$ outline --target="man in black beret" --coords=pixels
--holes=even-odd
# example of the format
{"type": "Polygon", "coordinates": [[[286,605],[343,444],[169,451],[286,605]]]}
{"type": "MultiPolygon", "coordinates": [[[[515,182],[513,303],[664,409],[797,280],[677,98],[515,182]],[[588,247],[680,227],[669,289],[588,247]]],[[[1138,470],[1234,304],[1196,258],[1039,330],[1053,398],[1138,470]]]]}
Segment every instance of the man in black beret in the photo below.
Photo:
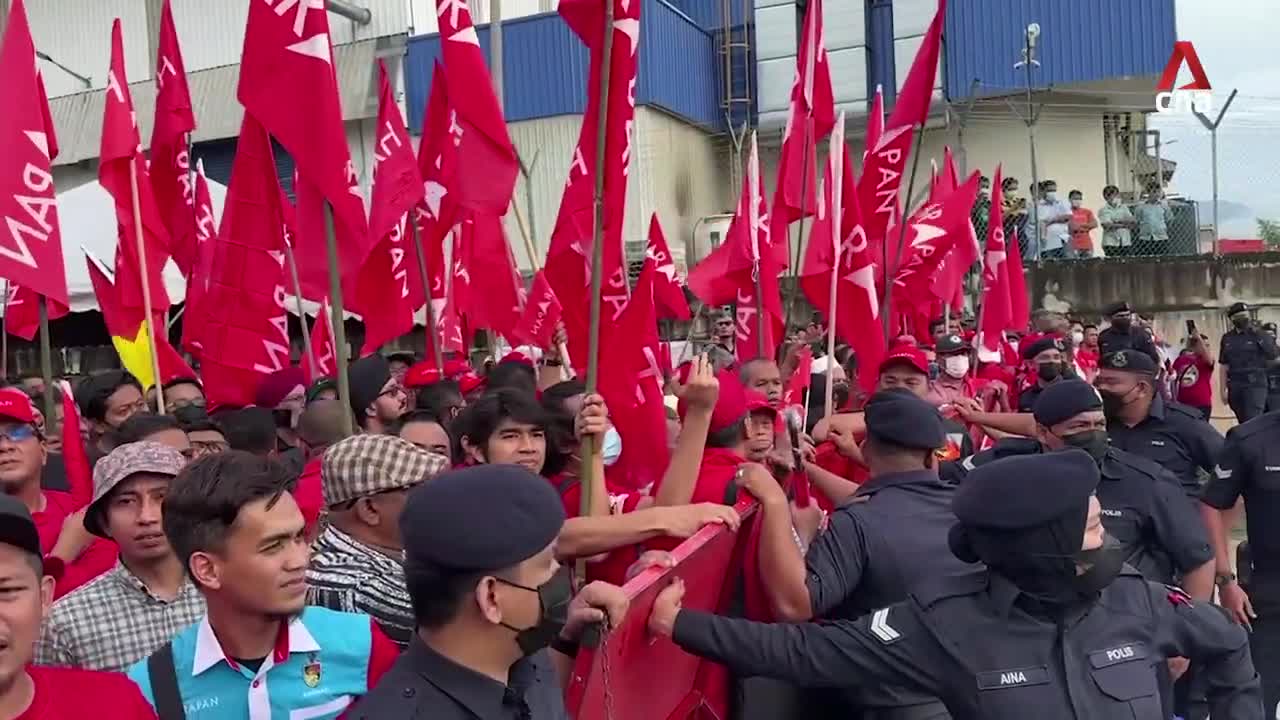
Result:
{"type": "Polygon", "coordinates": [[[882,607],[859,619],[796,624],[760,624],[680,607],[684,587],[677,581],[656,597],[649,623],[652,633],[669,636],[686,651],[722,663],[735,672],[781,678],[806,686],[891,684],[909,686],[938,696],[954,720],[1004,720],[1133,717],[1153,720],[1166,717],[1158,691],[1159,668],[1168,657],[1186,657],[1203,664],[1214,718],[1263,719],[1259,681],[1249,655],[1247,634],[1211,605],[1195,602],[1179,589],[1149,582],[1123,563],[1124,557],[1103,530],[1101,506],[1093,494],[1099,482],[1098,464],[1084,451],[1073,450],[1006,458],[975,469],[951,505],[959,522],[950,533],[950,549],[963,561],[984,564],[964,575],[932,578],[913,586],[908,600],[882,607]]]}
{"type": "Polygon", "coordinates": [[[1212,425],[1201,420],[1199,412],[1193,408],[1165,400],[1159,391],[1156,379],[1158,366],[1146,353],[1130,349],[1104,356],[1094,383],[1101,397],[1111,443],[1117,447],[1156,462],[1177,477],[1187,494],[1194,499],[1200,496],[1200,472],[1212,473],[1223,442],[1222,436],[1212,425]]]}
{"type": "Polygon", "coordinates": [[[358,720],[407,719],[456,720],[567,720],[559,674],[568,672],[581,632],[589,623],[606,622],[615,628],[626,615],[628,600],[619,587],[600,582],[591,583],[574,597],[569,570],[558,564],[553,547],[566,518],[557,493],[545,482],[517,465],[484,465],[446,473],[411,492],[399,521],[404,545],[406,581],[418,627],[407,649],[374,689],[346,716],[358,720]]]}
{"type": "Polygon", "coordinates": [[[1121,350],[1132,349],[1145,353],[1155,362],[1160,363],[1160,356],[1151,334],[1144,328],[1133,323],[1133,311],[1129,303],[1121,301],[1113,303],[1105,308],[1103,312],[1110,322],[1110,326],[1101,332],[1098,337],[1099,352],[1104,356],[1121,350]]]}
{"type": "Polygon", "coordinates": [[[1036,383],[1018,394],[1018,412],[1030,412],[1043,389],[1061,378],[1068,373],[1065,352],[1065,345],[1061,338],[1055,335],[1047,335],[1021,348],[1021,358],[1036,367],[1036,383]]]}
{"type": "Polygon", "coordinates": [[[1260,415],[1265,411],[1267,402],[1267,369],[1280,357],[1275,338],[1260,330],[1251,317],[1249,308],[1244,302],[1236,302],[1229,307],[1227,313],[1233,327],[1222,335],[1220,343],[1219,360],[1222,367],[1220,391],[1241,424],[1260,415]]]}
{"type": "Polygon", "coordinates": [[[355,361],[347,368],[351,408],[358,426],[365,432],[375,434],[389,434],[396,421],[406,410],[407,394],[402,384],[392,375],[389,361],[380,355],[372,354],[355,361]]]}

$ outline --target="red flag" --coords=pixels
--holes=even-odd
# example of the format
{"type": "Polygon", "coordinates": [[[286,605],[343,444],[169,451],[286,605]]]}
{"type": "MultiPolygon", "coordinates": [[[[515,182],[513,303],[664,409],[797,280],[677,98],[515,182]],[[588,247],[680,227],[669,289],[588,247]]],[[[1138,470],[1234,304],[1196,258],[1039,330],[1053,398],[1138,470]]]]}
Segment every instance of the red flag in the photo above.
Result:
{"type": "Polygon", "coordinates": [[[320,198],[330,203],[339,244],[344,287],[347,291],[369,250],[367,242],[367,221],[348,147],[332,58],[327,12],[321,2],[299,0],[279,3],[273,8],[271,2],[252,2],[248,13],[238,89],[239,101],[290,154],[296,163],[298,207],[296,257],[305,295],[317,300],[328,293],[325,236],[320,198]],[[303,260],[314,260],[325,269],[315,273],[314,266],[303,260]],[[316,276],[327,279],[317,283],[316,276]]]}
{"type": "Polygon", "coordinates": [[[800,283],[811,303],[824,317],[833,319],[836,334],[852,346],[859,360],[859,384],[870,392],[877,384],[880,361],[885,347],[882,325],[879,317],[880,303],[876,285],[875,263],[869,252],[857,197],[852,160],[844,143],[843,114],[833,134],[825,173],[823,202],[813,228],[800,283]],[[831,292],[833,271],[837,274],[835,285],[836,294],[833,314],[831,292]]]}
{"type": "MultiPolygon", "coordinates": [[[[964,308],[964,281],[969,271],[982,253],[971,222],[960,228],[960,236],[954,239],[953,248],[943,259],[933,283],[933,294],[941,301],[950,305],[954,313],[964,308]]],[[[940,187],[949,193],[959,186],[958,174],[950,148],[946,146],[944,150],[944,167],[940,176],[941,180],[940,187]]]]}
{"type": "MultiPolygon", "coordinates": [[[[1006,238],[1006,269],[1008,277],[1011,312],[1011,319],[1008,328],[1020,331],[1028,327],[1030,320],[1030,300],[1026,287],[1023,262],[1020,254],[1021,250],[1017,238],[1006,238]]],[[[993,204],[999,201],[995,199],[993,204]]]]}
{"type": "Polygon", "coordinates": [[[909,248],[894,278],[893,300],[896,307],[917,309],[931,306],[934,299],[931,290],[931,282],[943,259],[959,238],[963,237],[965,224],[971,226],[969,214],[977,195],[980,173],[974,172],[960,188],[939,200],[927,203],[911,217],[907,231],[909,248]]]}
{"type": "Polygon", "coordinates": [[[780,151],[773,203],[771,235],[774,243],[775,257],[781,270],[789,266],[787,229],[790,223],[816,211],[816,145],[829,134],[835,122],[834,97],[823,32],[822,0],[811,0],[808,5],[797,55],[797,66],[791,94],[788,119],[780,151]]]}
{"type": "Polygon", "coordinates": [[[312,363],[305,358],[301,364],[305,381],[309,385],[319,379],[329,377],[335,377],[336,358],[331,307],[327,296],[321,304],[321,310],[314,319],[311,331],[311,347],[314,354],[316,372],[312,373],[312,363]]]}
{"type": "MultiPolygon", "coordinates": [[[[1007,251],[1003,225],[1003,207],[998,198],[990,205],[986,246],[983,261],[983,290],[980,313],[983,344],[988,350],[998,350],[1005,330],[1013,328],[1013,314],[1010,290],[1009,256],[1007,251]]],[[[994,187],[999,187],[1002,180],[1002,167],[998,166],[994,176],[994,187]]]]}
{"type": "Polygon", "coordinates": [[[727,230],[724,243],[690,270],[687,284],[693,293],[708,305],[736,304],[736,326],[735,347],[739,360],[745,361],[757,357],[759,348],[757,313],[761,305],[766,313],[763,346],[770,353],[782,331],[782,311],[777,279],[778,271],[770,249],[768,208],[765,204],[760,176],[757,143],[753,134],[743,187],[736,213],[727,230]],[[755,278],[758,273],[763,298],[760,302],[756,298],[755,278]]]}
{"type": "Polygon", "coordinates": [[[431,90],[425,110],[423,132],[417,158],[418,168],[424,184],[424,199],[415,212],[419,230],[419,238],[426,255],[431,293],[434,300],[443,302],[448,284],[445,279],[449,269],[445,259],[445,242],[452,242],[450,234],[455,224],[456,202],[451,188],[457,163],[460,128],[454,123],[449,101],[447,78],[441,65],[437,62],[434,67],[431,90]]]}
{"type": "Polygon", "coordinates": [[[62,427],[62,450],[65,472],[74,506],[78,508],[87,506],[91,503],[93,495],[92,471],[81,433],[81,418],[69,381],[57,381],[62,395],[63,418],[62,427]]]}
{"type": "Polygon", "coordinates": [[[646,253],[646,257],[652,259],[655,265],[654,292],[655,309],[659,318],[671,318],[689,321],[691,314],[687,299],[677,275],[676,267],[656,213],[651,216],[646,253]]]}
{"type": "Polygon", "coordinates": [[[947,0],[939,0],[933,20],[927,30],[909,71],[897,94],[896,100],[888,121],[888,128],[909,127],[923,127],[927,119],[933,92],[936,82],[943,27],[945,20],[947,0]]]}
{"type": "Polygon", "coordinates": [[[269,136],[251,113],[244,114],[220,230],[217,237],[207,293],[201,305],[206,322],[202,368],[208,399],[213,405],[236,406],[251,404],[261,377],[290,365],[290,348],[287,327],[284,257],[283,249],[284,223],[280,189],[269,136]]]}
{"type": "MultiPolygon", "coordinates": [[[[591,52],[586,105],[579,137],[549,247],[545,269],[549,281],[564,306],[571,358],[580,365],[587,362],[590,263],[595,221],[594,190],[596,173],[600,75],[603,67],[604,4],[598,0],[562,0],[558,12],[591,52]]],[[[613,39],[605,139],[603,249],[601,275],[602,326],[617,322],[629,296],[622,237],[628,166],[631,152],[629,129],[633,122],[641,3],[628,0],[608,0],[614,3],[613,39]]]]}
{"type": "Polygon", "coordinates": [[[500,217],[505,214],[511,199],[519,165],[479,42],[467,0],[436,0],[444,68],[450,86],[464,91],[454,93],[450,98],[457,130],[458,153],[464,160],[457,169],[455,186],[451,187],[456,202],[465,207],[500,217]]]}
{"type": "Polygon", "coordinates": [[[139,256],[131,172],[136,173],[137,202],[141,217],[151,309],[154,313],[166,311],[170,305],[161,272],[170,255],[168,233],[155,198],[141,147],[134,109],[125,72],[120,20],[113,21],[111,64],[108,72],[100,153],[99,181],[114,198],[119,232],[115,269],[120,301],[125,307],[144,309],[141,260],[139,256]]]}
{"type": "Polygon", "coordinates": [[[859,204],[863,211],[865,228],[872,253],[878,263],[882,262],[886,243],[890,273],[897,265],[897,253],[896,238],[887,238],[888,228],[896,226],[901,222],[901,210],[899,194],[915,131],[908,126],[888,129],[879,137],[877,145],[870,150],[864,162],[863,174],[859,179],[857,189],[859,204]]]}
{"type": "Polygon", "coordinates": [[[58,152],[57,142],[22,0],[13,0],[0,52],[0,87],[4,88],[5,104],[0,116],[0,143],[5,149],[0,155],[0,216],[4,230],[0,230],[0,276],[51,299],[51,307],[69,303],[51,163],[58,152]]]}
{"type": "Polygon", "coordinates": [[[542,272],[538,272],[535,276],[521,317],[511,336],[514,341],[531,344],[543,348],[551,347],[555,330],[562,317],[562,307],[542,272]]]}
{"type": "Polygon", "coordinates": [[[187,282],[186,297],[182,323],[183,329],[181,346],[196,357],[200,357],[202,349],[201,335],[205,317],[199,306],[207,292],[216,244],[217,230],[207,181],[202,162],[197,162],[195,197],[196,235],[195,240],[195,260],[187,282]]]}
{"type": "Polygon", "coordinates": [[[868,116],[867,121],[866,133],[864,141],[864,168],[867,155],[877,146],[884,131],[885,120],[883,102],[883,90],[881,85],[877,84],[876,90],[868,116]]]}
{"type": "Polygon", "coordinates": [[[805,345],[797,353],[797,367],[788,380],[783,394],[782,403],[785,407],[795,406],[803,408],[806,404],[806,394],[809,389],[811,382],[813,354],[811,348],[805,345]]]}
{"type": "Polygon", "coordinates": [[[370,226],[370,241],[374,246],[357,278],[353,305],[364,318],[366,334],[361,354],[373,353],[382,344],[413,329],[415,311],[425,303],[420,275],[415,266],[415,251],[407,238],[409,214],[426,196],[403,118],[395,101],[384,64],[379,61],[380,99],[377,140],[374,148],[375,164],[370,226]]]}
{"type": "MultiPolygon", "coordinates": [[[[500,219],[477,211],[463,224],[459,243],[462,266],[467,285],[459,297],[465,298],[465,303],[460,305],[473,328],[486,328],[509,337],[519,322],[524,303],[524,290],[500,219]]],[[[455,292],[462,290],[455,270],[455,292]]]]}
{"type": "MultiPolygon", "coordinates": [[[[39,329],[39,314],[38,301],[40,296],[29,288],[10,283],[4,312],[5,320],[5,328],[8,333],[28,341],[33,341],[39,329]]],[[[51,298],[46,298],[48,316],[50,321],[64,317],[69,314],[69,307],[51,298]]]]}
{"type": "Polygon", "coordinates": [[[190,279],[197,255],[197,216],[190,170],[188,135],[196,127],[184,64],[173,20],[170,0],[164,0],[161,13],[155,73],[156,92],[154,125],[151,140],[149,169],[154,197],[170,237],[170,246],[175,263],[186,278],[190,279]]]}
{"type": "Polygon", "coordinates": [[[600,391],[607,403],[612,420],[623,439],[622,457],[610,472],[624,486],[640,488],[660,480],[670,458],[665,434],[666,422],[662,388],[663,378],[658,358],[660,353],[653,290],[658,271],[653,260],[646,259],[635,289],[618,322],[602,331],[607,332],[601,345],[600,370],[600,391]]]}

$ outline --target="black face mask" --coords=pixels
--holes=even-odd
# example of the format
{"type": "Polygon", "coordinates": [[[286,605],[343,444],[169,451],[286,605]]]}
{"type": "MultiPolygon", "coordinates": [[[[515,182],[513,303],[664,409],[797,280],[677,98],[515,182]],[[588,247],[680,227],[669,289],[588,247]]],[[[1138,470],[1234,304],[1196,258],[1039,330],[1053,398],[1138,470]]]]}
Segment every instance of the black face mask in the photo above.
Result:
{"type": "Polygon", "coordinates": [[[1248,317],[1238,317],[1232,319],[1232,324],[1238,329],[1242,330],[1249,326],[1250,320],[1248,317]]]}
{"type": "Polygon", "coordinates": [[[1082,599],[1090,599],[1112,583],[1120,572],[1126,559],[1121,543],[1106,533],[1101,547],[1090,550],[1082,550],[1076,556],[1076,561],[1086,568],[1084,572],[1077,575],[1073,582],[1074,589],[1082,599]]]}
{"type": "Polygon", "coordinates": [[[565,627],[568,617],[568,608],[573,596],[572,582],[567,568],[562,568],[546,582],[535,588],[522,585],[500,578],[494,578],[504,584],[523,590],[536,593],[538,597],[540,609],[538,622],[530,628],[516,628],[505,623],[500,623],[505,627],[516,632],[516,641],[523,655],[527,657],[549,646],[565,627]]]}
{"type": "Polygon", "coordinates": [[[1109,419],[1114,419],[1129,402],[1126,398],[1130,392],[1118,393],[1113,391],[1103,390],[1098,390],[1102,400],[1104,415],[1109,419]]]}
{"type": "Polygon", "coordinates": [[[1037,370],[1038,378],[1045,383],[1049,383],[1054,381],[1061,377],[1063,373],[1061,363],[1054,363],[1042,363],[1038,365],[1037,370]]]}
{"type": "Polygon", "coordinates": [[[1109,447],[1109,439],[1106,430],[1091,430],[1064,436],[1060,439],[1069,447],[1083,449],[1097,462],[1101,463],[1109,447]]]}
{"type": "Polygon", "coordinates": [[[1119,330],[1126,331],[1130,329],[1132,324],[1132,318],[1126,318],[1122,319],[1113,319],[1110,324],[1119,330]]]}

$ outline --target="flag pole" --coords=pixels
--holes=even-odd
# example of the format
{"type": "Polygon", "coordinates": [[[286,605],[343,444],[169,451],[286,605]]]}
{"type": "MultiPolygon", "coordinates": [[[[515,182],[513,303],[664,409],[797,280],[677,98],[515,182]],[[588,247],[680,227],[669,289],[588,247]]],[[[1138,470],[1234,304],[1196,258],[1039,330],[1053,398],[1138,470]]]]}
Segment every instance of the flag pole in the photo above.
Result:
{"type": "Polygon", "coordinates": [[[4,283],[5,313],[0,318],[0,379],[8,379],[8,315],[12,289],[9,280],[5,278],[4,283]]]}
{"type": "MultiPolygon", "coordinates": [[[[40,352],[41,374],[45,385],[44,400],[44,411],[46,422],[46,431],[52,426],[55,416],[55,405],[53,401],[52,390],[53,385],[52,356],[47,299],[42,295],[37,295],[37,302],[39,314],[40,352]]],[[[157,392],[157,398],[162,394],[157,392]]]]}
{"type": "Polygon", "coordinates": [[[141,280],[144,309],[144,319],[147,329],[153,375],[153,385],[156,389],[157,409],[159,414],[166,414],[163,393],[159,391],[162,380],[159,362],[157,338],[152,308],[150,282],[144,236],[143,223],[140,206],[137,158],[130,158],[130,176],[132,207],[135,226],[135,235],[141,280]]]}
{"type": "Polygon", "coordinates": [[[418,268],[424,292],[425,304],[426,338],[428,349],[431,353],[437,369],[443,377],[444,368],[441,344],[436,336],[436,326],[430,280],[424,247],[417,227],[416,208],[409,213],[409,223],[412,229],[412,239],[416,252],[418,268]]]}
{"type": "MultiPolygon", "coordinates": [[[[891,308],[892,278],[896,275],[897,267],[891,273],[888,266],[888,246],[886,238],[882,245],[882,273],[884,292],[880,313],[882,321],[882,330],[886,343],[891,345],[889,309],[891,308]]],[[[906,198],[910,201],[916,181],[921,153],[921,149],[925,130],[922,124],[919,129],[915,139],[912,166],[910,173],[906,198]]],[[[900,262],[906,238],[907,219],[910,208],[904,206],[899,222],[899,229],[895,262],[900,262]]]]}
{"type": "MultiPolygon", "coordinates": [[[[585,381],[585,392],[589,395],[597,392],[599,377],[599,343],[605,211],[603,203],[609,97],[613,42],[614,0],[603,0],[604,8],[603,35],[596,135],[594,206],[594,219],[590,291],[587,370],[585,381]]],[[[584,518],[590,511],[595,470],[594,458],[602,450],[590,434],[582,439],[582,455],[580,513],[584,518]]],[[[580,576],[585,574],[585,563],[580,560],[576,569],[580,576]]]]}
{"type": "Polygon", "coordinates": [[[843,221],[844,210],[843,205],[844,173],[843,162],[844,116],[843,111],[838,118],[835,131],[832,135],[830,144],[829,161],[831,169],[831,184],[830,195],[832,200],[829,218],[833,248],[829,294],[829,305],[827,323],[827,352],[826,385],[824,392],[824,417],[830,418],[834,412],[833,380],[835,363],[836,320],[839,272],[841,261],[843,221]]]}
{"type": "Polygon", "coordinates": [[[313,380],[319,379],[318,372],[319,368],[311,341],[306,315],[303,308],[303,296],[301,291],[299,275],[296,265],[291,243],[287,237],[284,242],[285,256],[289,270],[292,287],[294,293],[297,313],[299,318],[304,349],[313,380]]]}
{"type": "Polygon", "coordinates": [[[809,164],[811,141],[812,114],[805,120],[804,135],[800,205],[801,215],[799,219],[799,226],[795,250],[793,255],[792,270],[793,285],[786,314],[784,333],[790,332],[794,309],[801,291],[798,281],[801,272],[802,250],[804,239],[805,212],[808,190],[809,164]]]}
{"type": "MultiPolygon", "coordinates": [[[[335,371],[340,402],[346,407],[350,407],[351,397],[347,371],[348,361],[348,351],[344,320],[343,299],[337,242],[331,205],[327,199],[323,204],[327,251],[328,270],[330,285],[330,302],[332,317],[332,330],[335,348],[335,371]]],[[[354,434],[352,413],[342,412],[342,429],[346,435],[354,434]]]]}
{"type": "MultiPolygon", "coordinates": [[[[512,207],[519,231],[522,237],[531,267],[535,273],[540,272],[542,268],[537,258],[536,249],[530,233],[526,228],[518,203],[513,202],[512,207]]],[[[561,342],[556,345],[561,357],[562,367],[569,379],[573,379],[576,375],[570,359],[567,343],[561,342]]]]}

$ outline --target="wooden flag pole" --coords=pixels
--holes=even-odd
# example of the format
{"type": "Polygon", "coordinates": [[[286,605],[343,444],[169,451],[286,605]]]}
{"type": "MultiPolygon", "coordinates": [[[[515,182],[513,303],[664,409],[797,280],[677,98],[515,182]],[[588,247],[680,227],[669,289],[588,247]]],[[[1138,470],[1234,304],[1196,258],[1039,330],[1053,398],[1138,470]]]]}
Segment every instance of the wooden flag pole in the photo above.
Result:
{"type": "MultiPolygon", "coordinates": [[[[601,51],[601,63],[595,161],[594,216],[590,288],[587,372],[585,380],[585,390],[588,395],[596,393],[599,382],[599,343],[604,232],[604,182],[611,68],[614,28],[614,0],[604,0],[603,41],[601,51]]],[[[581,516],[586,517],[590,512],[595,470],[594,459],[603,449],[597,445],[593,436],[588,435],[583,438],[581,449],[582,457],[580,511],[581,516]]],[[[577,569],[579,576],[585,574],[585,562],[580,560],[577,569]]]]}
{"type": "MultiPolygon", "coordinates": [[[[537,258],[536,249],[530,233],[526,228],[518,203],[512,203],[512,209],[529,258],[531,266],[535,273],[540,272],[542,268],[537,258]]],[[[573,379],[576,375],[570,359],[567,343],[561,342],[557,346],[562,364],[562,378],[567,374],[567,379],[573,379]]]]}
{"type": "Polygon", "coordinates": [[[4,290],[5,306],[3,316],[0,316],[0,379],[8,378],[8,320],[9,304],[13,290],[8,279],[4,279],[4,290]]]}
{"type": "MultiPolygon", "coordinates": [[[[882,275],[884,291],[884,297],[881,304],[880,314],[882,319],[882,331],[887,345],[891,345],[889,309],[890,311],[893,279],[897,271],[897,266],[890,271],[888,264],[888,250],[887,237],[882,246],[882,275]]],[[[918,171],[925,128],[921,126],[918,130],[915,140],[912,165],[906,197],[910,199],[913,193],[918,171]]],[[[910,211],[910,206],[903,208],[902,214],[899,220],[899,232],[895,264],[900,261],[906,238],[907,219],[910,211]]]]}
{"type": "Polygon", "coordinates": [[[307,359],[313,381],[319,379],[319,368],[312,344],[306,316],[303,307],[303,296],[301,291],[299,275],[291,244],[287,237],[284,243],[286,261],[289,270],[292,287],[294,293],[297,313],[301,327],[304,352],[307,359]]]}
{"type": "MultiPolygon", "coordinates": [[[[761,273],[761,253],[772,249],[761,248],[759,242],[758,228],[760,196],[759,198],[759,186],[758,134],[753,130],[748,163],[747,178],[748,210],[748,229],[753,257],[752,278],[754,287],[756,314],[756,358],[768,358],[765,334],[765,307],[763,303],[763,292],[761,273]]],[[[735,351],[738,350],[735,336],[735,351]]],[[[735,304],[735,323],[737,309],[735,304]]]]}
{"type": "Polygon", "coordinates": [[[160,388],[162,381],[158,356],[158,347],[151,298],[150,282],[144,236],[143,221],[140,208],[138,173],[136,159],[130,159],[130,175],[132,208],[135,226],[135,235],[141,281],[146,325],[153,373],[153,384],[156,389],[157,409],[159,414],[165,414],[164,398],[160,388]]]}
{"type": "MultiPolygon", "coordinates": [[[[335,349],[335,371],[340,402],[346,407],[351,407],[351,398],[348,374],[348,350],[344,320],[344,309],[337,241],[332,210],[329,201],[325,199],[323,206],[327,252],[328,270],[330,285],[330,302],[332,317],[332,331],[335,349]]],[[[342,412],[342,429],[347,436],[354,433],[353,417],[351,413],[342,412]]]]}
{"type": "MultiPolygon", "coordinates": [[[[809,189],[808,178],[809,169],[808,161],[810,157],[812,117],[805,121],[800,203],[801,215],[799,219],[799,226],[795,251],[793,255],[792,270],[793,285],[787,309],[784,330],[784,334],[790,332],[791,324],[796,303],[801,292],[799,284],[802,258],[802,250],[804,241],[805,209],[809,189]]],[[[774,243],[778,240],[770,238],[774,243]]]]}
{"type": "Polygon", "coordinates": [[[824,395],[824,417],[829,418],[834,414],[833,378],[836,362],[834,354],[836,339],[836,315],[837,309],[839,272],[841,264],[843,212],[844,115],[843,111],[838,117],[834,132],[831,137],[829,157],[832,186],[830,190],[832,201],[829,220],[831,227],[833,249],[829,295],[829,305],[827,323],[827,354],[826,383],[824,395]]]}
{"type": "Polygon", "coordinates": [[[437,369],[443,378],[444,366],[441,344],[436,336],[436,326],[430,280],[424,247],[421,240],[416,220],[416,208],[410,211],[408,222],[412,229],[412,240],[416,251],[417,261],[421,281],[424,291],[425,303],[424,307],[426,324],[425,333],[428,349],[434,360],[437,369]]]}
{"type": "MultiPolygon", "coordinates": [[[[56,417],[52,391],[53,385],[52,358],[51,341],[49,325],[49,318],[46,298],[42,295],[37,295],[38,301],[40,344],[40,361],[42,378],[45,384],[44,401],[45,426],[47,432],[52,426],[56,417]]],[[[161,397],[161,393],[157,391],[157,397],[161,397]]]]}

